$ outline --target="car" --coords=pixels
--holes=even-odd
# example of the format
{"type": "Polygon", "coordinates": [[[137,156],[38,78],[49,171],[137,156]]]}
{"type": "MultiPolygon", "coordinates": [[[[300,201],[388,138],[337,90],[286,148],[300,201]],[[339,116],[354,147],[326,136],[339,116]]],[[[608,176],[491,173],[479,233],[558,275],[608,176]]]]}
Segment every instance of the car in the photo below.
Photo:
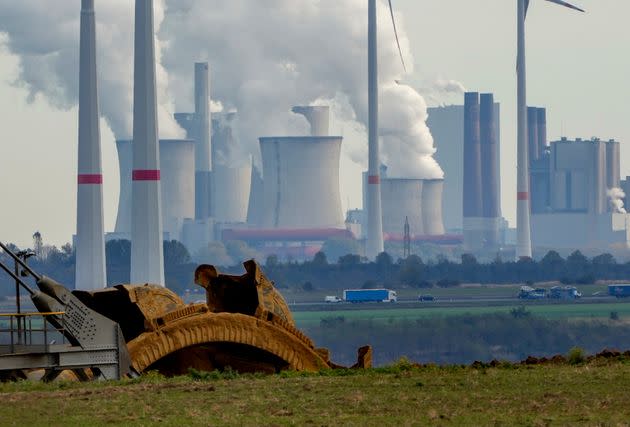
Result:
{"type": "Polygon", "coordinates": [[[435,301],[435,297],[431,295],[421,295],[418,297],[418,301],[425,302],[430,302],[435,301]]]}

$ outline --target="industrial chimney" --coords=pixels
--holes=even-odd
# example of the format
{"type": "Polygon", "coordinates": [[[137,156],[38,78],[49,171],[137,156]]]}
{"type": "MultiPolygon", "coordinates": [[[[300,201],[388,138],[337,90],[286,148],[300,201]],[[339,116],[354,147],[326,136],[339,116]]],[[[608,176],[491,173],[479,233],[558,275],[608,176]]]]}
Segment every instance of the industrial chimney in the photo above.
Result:
{"type": "Polygon", "coordinates": [[[546,149],[548,145],[547,136],[547,119],[546,108],[537,108],[537,116],[538,118],[537,123],[538,127],[537,131],[538,135],[538,158],[542,158],[546,149]]]}
{"type": "Polygon", "coordinates": [[[529,159],[530,164],[535,162],[539,159],[541,151],[545,148],[539,147],[540,140],[539,135],[539,109],[536,107],[528,107],[527,111],[528,135],[529,159]]]}
{"type": "Polygon", "coordinates": [[[368,73],[369,133],[369,152],[367,206],[367,223],[368,229],[367,233],[366,254],[369,259],[375,259],[377,255],[384,251],[381,201],[380,178],[379,172],[380,164],[378,125],[378,58],[377,35],[377,19],[376,0],[369,0],[368,15],[368,73]]]}
{"type": "Polygon", "coordinates": [[[211,216],[211,182],[212,160],[210,137],[210,119],[209,100],[209,68],[208,63],[195,63],[195,136],[196,140],[195,159],[195,216],[197,220],[204,220],[211,216]]]}
{"type": "Polygon", "coordinates": [[[499,244],[499,225],[500,208],[499,183],[498,140],[497,129],[494,98],[493,94],[482,94],[480,98],[480,133],[481,149],[482,212],[485,224],[484,246],[488,248],[496,248],[499,244]]]}
{"type": "Polygon", "coordinates": [[[153,0],[135,0],[134,89],[133,128],[132,219],[131,229],[132,239],[131,268],[131,283],[150,283],[164,286],[163,234],[162,229],[162,214],[160,180],[160,164],[158,144],[157,106],[156,91],[156,77],[153,0]]]}
{"type": "Polygon", "coordinates": [[[463,197],[464,237],[466,246],[471,249],[482,247],[484,223],[483,219],[482,190],[480,131],[480,112],[479,93],[475,92],[465,93],[464,118],[464,154],[463,177],[463,197]]]}
{"type": "Polygon", "coordinates": [[[97,76],[96,53],[96,36],[94,0],[82,0],[81,16],[80,49],[79,117],[78,146],[78,176],[76,258],[76,288],[80,290],[95,290],[107,287],[105,257],[102,175],[97,76]]]}

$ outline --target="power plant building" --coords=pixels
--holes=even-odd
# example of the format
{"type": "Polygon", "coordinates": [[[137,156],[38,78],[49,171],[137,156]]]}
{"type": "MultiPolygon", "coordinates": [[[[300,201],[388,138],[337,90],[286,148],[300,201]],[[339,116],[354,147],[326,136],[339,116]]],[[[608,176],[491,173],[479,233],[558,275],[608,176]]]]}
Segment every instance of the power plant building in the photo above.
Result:
{"type": "Polygon", "coordinates": [[[619,143],[613,140],[603,141],[594,138],[590,140],[561,138],[561,140],[552,142],[540,159],[546,159],[546,164],[538,160],[538,169],[532,169],[533,199],[538,201],[533,205],[532,228],[533,245],[537,248],[575,248],[605,250],[627,247],[630,240],[628,228],[628,216],[617,202],[617,192],[621,183],[619,173],[620,152],[619,143]]]}

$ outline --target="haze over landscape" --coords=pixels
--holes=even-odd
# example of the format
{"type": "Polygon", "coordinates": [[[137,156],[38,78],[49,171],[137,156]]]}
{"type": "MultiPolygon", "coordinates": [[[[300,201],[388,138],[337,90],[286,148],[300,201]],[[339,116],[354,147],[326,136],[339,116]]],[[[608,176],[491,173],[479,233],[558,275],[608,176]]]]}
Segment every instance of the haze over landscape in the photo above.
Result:
{"type": "MultiPolygon", "coordinates": [[[[29,246],[33,231],[40,230],[48,243],[60,245],[70,240],[75,228],[76,118],[76,96],[50,96],[70,84],[35,80],[49,71],[41,54],[77,58],[78,16],[72,1],[67,8],[60,2],[56,13],[72,17],[53,40],[49,35],[55,33],[41,24],[42,15],[32,14],[35,3],[26,1],[18,8],[13,2],[0,2],[0,29],[2,44],[0,55],[0,111],[3,118],[0,135],[4,142],[0,148],[0,176],[3,180],[2,197],[13,199],[18,207],[6,213],[0,227],[4,239],[29,246]],[[31,93],[20,71],[25,64],[38,68],[33,80],[47,89],[45,94],[31,93]],[[32,40],[15,42],[6,32],[19,32],[19,27],[28,28],[32,40]],[[73,50],[69,53],[52,46],[54,42],[73,50]]],[[[586,5],[589,15],[574,15],[549,4],[533,4],[528,20],[528,104],[547,106],[550,141],[562,136],[615,138],[622,142],[621,175],[630,174],[630,161],[626,161],[624,144],[630,137],[627,121],[630,61],[623,55],[630,38],[622,19],[630,10],[624,2],[606,0],[586,5]]],[[[515,34],[515,2],[488,0],[476,3],[456,1],[424,2],[399,0],[396,8],[407,63],[414,65],[412,74],[402,77],[390,28],[381,24],[388,62],[381,61],[381,75],[388,73],[419,89],[429,103],[462,103],[462,97],[437,91],[438,81],[455,80],[471,90],[492,91],[502,106],[502,199],[504,216],[513,223],[515,215],[515,34]]],[[[163,74],[168,73],[170,97],[162,90],[161,105],[177,102],[179,110],[191,109],[190,60],[169,52],[169,47],[190,42],[189,36],[178,30],[187,23],[184,8],[194,6],[195,2],[168,2],[161,28],[163,74]]],[[[130,13],[108,32],[99,32],[99,43],[126,46],[116,52],[119,63],[106,63],[99,44],[101,91],[112,81],[119,81],[106,70],[122,63],[128,70],[127,86],[103,94],[102,99],[131,96],[132,7],[124,2],[108,2],[99,15],[104,22],[113,22],[117,13],[127,7],[130,13]]],[[[214,52],[231,60],[231,67],[250,65],[248,43],[253,39],[246,33],[240,46],[228,29],[242,30],[248,25],[246,19],[260,18],[252,11],[239,22],[235,10],[226,9],[222,18],[225,26],[200,37],[209,39],[208,45],[191,51],[212,64],[214,52]],[[242,58],[234,58],[234,52],[244,53],[242,58]]],[[[366,154],[361,147],[364,136],[362,128],[333,121],[332,133],[343,133],[346,138],[341,178],[343,202],[353,208],[361,205],[360,174],[366,154]]],[[[313,38],[321,33],[344,34],[330,29],[345,22],[330,11],[321,28],[305,26],[303,37],[293,36],[274,18],[271,29],[260,23],[282,54],[282,44],[293,45],[291,56],[303,48],[303,59],[316,55],[318,61],[305,62],[306,66],[334,61],[335,49],[319,49],[313,38]]],[[[112,127],[120,134],[129,123],[112,120],[102,125],[106,230],[113,230],[117,205],[118,171],[112,127]]],[[[215,101],[231,100],[221,93],[256,91],[256,85],[242,87],[227,71],[212,78],[215,101]]],[[[285,96],[278,106],[296,101],[310,102],[319,96],[313,92],[299,95],[300,86],[285,90],[270,78],[281,89],[261,92],[265,96],[285,96]]],[[[343,13],[349,16],[364,11],[363,1],[345,1],[343,13]]],[[[363,57],[358,54],[356,63],[349,63],[348,75],[364,73],[363,57]]],[[[162,113],[160,131],[167,136],[178,133],[162,113]]],[[[67,81],[75,81],[79,69],[69,63],[67,81]]],[[[363,21],[356,21],[351,31],[363,37],[363,21]]],[[[255,82],[255,69],[242,70],[249,81],[255,82]]],[[[253,117],[256,105],[240,101],[254,110],[243,113],[253,117]]],[[[304,122],[288,122],[287,126],[300,129],[304,122]]],[[[253,139],[245,126],[241,140],[253,139]]]]}

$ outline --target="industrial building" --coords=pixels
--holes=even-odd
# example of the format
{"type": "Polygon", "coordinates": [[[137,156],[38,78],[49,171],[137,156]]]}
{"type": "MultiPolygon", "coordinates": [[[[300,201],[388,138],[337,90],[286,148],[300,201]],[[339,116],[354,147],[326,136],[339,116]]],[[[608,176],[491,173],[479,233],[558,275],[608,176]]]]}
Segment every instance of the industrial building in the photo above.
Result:
{"type": "Polygon", "coordinates": [[[563,138],[557,141],[551,142],[550,146],[539,146],[538,158],[532,161],[531,177],[532,187],[532,239],[535,248],[614,250],[628,247],[630,242],[629,217],[619,202],[621,198],[620,161],[620,143],[614,140],[605,141],[595,138],[588,140],[563,138]]]}
{"type": "Polygon", "coordinates": [[[437,151],[435,157],[445,172],[443,184],[442,211],[446,233],[463,234],[466,247],[471,250],[497,250],[504,242],[504,221],[501,216],[500,159],[500,104],[495,102],[492,94],[480,94],[476,92],[465,93],[465,106],[459,105],[429,108],[427,124],[434,138],[437,151]]]}

